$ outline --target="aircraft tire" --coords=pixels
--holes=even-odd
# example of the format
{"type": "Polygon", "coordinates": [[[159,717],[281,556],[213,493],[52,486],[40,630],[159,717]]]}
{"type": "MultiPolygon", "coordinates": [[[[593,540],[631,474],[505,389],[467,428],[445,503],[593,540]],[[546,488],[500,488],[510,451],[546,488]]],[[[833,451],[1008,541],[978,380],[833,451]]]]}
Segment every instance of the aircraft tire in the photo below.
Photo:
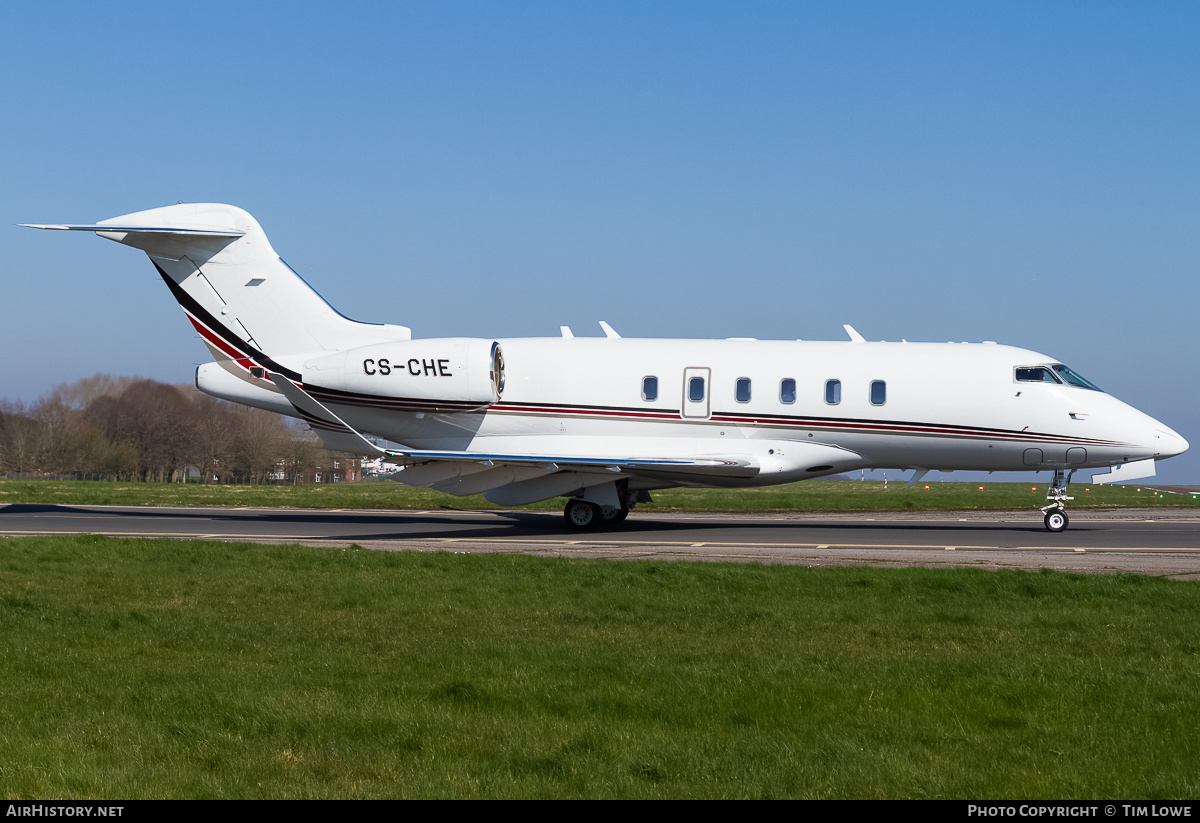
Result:
{"type": "Polygon", "coordinates": [[[1069,523],[1069,519],[1065,511],[1059,510],[1052,510],[1045,515],[1044,521],[1046,529],[1052,532],[1056,533],[1064,531],[1067,527],[1069,523]]]}
{"type": "Polygon", "coordinates": [[[604,506],[599,509],[604,526],[615,526],[625,521],[630,511],[628,507],[616,507],[604,506]]]}
{"type": "Polygon", "coordinates": [[[575,531],[588,531],[595,530],[601,523],[603,519],[599,507],[586,501],[578,499],[570,499],[566,505],[564,512],[564,517],[567,527],[575,531]]]}

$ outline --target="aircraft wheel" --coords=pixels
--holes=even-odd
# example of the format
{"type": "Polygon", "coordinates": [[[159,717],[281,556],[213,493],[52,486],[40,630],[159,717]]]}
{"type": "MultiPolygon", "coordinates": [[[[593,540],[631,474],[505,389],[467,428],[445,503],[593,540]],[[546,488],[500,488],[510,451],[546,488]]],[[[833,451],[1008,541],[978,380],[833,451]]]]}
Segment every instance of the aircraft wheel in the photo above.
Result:
{"type": "Polygon", "coordinates": [[[1046,514],[1044,520],[1046,529],[1055,533],[1064,531],[1067,527],[1069,523],[1069,519],[1065,511],[1057,510],[1052,510],[1046,514]]]}
{"type": "Polygon", "coordinates": [[[628,507],[619,507],[603,506],[600,510],[601,517],[604,525],[609,526],[620,524],[625,521],[630,511],[628,507]]]}
{"type": "Polygon", "coordinates": [[[573,499],[568,501],[564,510],[564,516],[567,526],[571,529],[577,531],[589,531],[598,527],[603,519],[599,507],[586,501],[578,499],[573,499]]]}

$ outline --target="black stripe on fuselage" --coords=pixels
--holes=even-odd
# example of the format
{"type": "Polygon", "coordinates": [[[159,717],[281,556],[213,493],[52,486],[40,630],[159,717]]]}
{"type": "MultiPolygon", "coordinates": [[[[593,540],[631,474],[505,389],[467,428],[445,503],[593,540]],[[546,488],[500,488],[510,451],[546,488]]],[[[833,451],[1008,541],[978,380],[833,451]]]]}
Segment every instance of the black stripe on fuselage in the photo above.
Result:
{"type": "Polygon", "coordinates": [[[741,412],[714,412],[711,416],[714,422],[728,422],[764,425],[815,426],[846,428],[859,427],[879,428],[886,427],[901,429],[934,429],[930,434],[958,434],[971,437],[1038,438],[1073,443],[1087,443],[1099,445],[1119,445],[1118,441],[1084,438],[1066,435],[944,423],[891,420],[878,420],[859,418],[828,418],[799,415],[795,416],[745,413],[741,412]]]}
{"type": "Polygon", "coordinates": [[[315,397],[324,401],[359,406],[371,406],[384,410],[404,410],[402,406],[413,406],[415,411],[434,409],[449,411],[471,411],[485,409],[485,404],[466,401],[452,401],[426,398],[394,397],[375,395],[334,389],[307,383],[305,389],[315,397]]]}

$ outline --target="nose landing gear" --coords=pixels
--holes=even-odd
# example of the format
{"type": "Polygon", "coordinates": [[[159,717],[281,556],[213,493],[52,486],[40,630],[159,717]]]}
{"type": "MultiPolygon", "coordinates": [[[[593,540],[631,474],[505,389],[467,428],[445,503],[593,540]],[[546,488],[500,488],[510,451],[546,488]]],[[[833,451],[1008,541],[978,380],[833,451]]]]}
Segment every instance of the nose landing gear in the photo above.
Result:
{"type": "Polygon", "coordinates": [[[1070,522],[1065,509],[1066,502],[1074,499],[1066,495],[1066,490],[1075,471],[1055,470],[1053,482],[1047,492],[1047,499],[1051,503],[1040,510],[1045,513],[1044,522],[1047,530],[1055,533],[1064,531],[1070,522]]]}

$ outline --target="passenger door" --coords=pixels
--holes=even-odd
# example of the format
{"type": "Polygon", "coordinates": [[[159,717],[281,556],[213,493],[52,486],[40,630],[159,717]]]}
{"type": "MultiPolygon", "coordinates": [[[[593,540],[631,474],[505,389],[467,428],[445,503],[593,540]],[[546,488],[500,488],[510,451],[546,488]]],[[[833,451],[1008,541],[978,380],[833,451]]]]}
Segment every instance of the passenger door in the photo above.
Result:
{"type": "Polygon", "coordinates": [[[686,418],[707,419],[710,415],[710,369],[702,367],[685,368],[683,384],[682,416],[686,418]]]}

